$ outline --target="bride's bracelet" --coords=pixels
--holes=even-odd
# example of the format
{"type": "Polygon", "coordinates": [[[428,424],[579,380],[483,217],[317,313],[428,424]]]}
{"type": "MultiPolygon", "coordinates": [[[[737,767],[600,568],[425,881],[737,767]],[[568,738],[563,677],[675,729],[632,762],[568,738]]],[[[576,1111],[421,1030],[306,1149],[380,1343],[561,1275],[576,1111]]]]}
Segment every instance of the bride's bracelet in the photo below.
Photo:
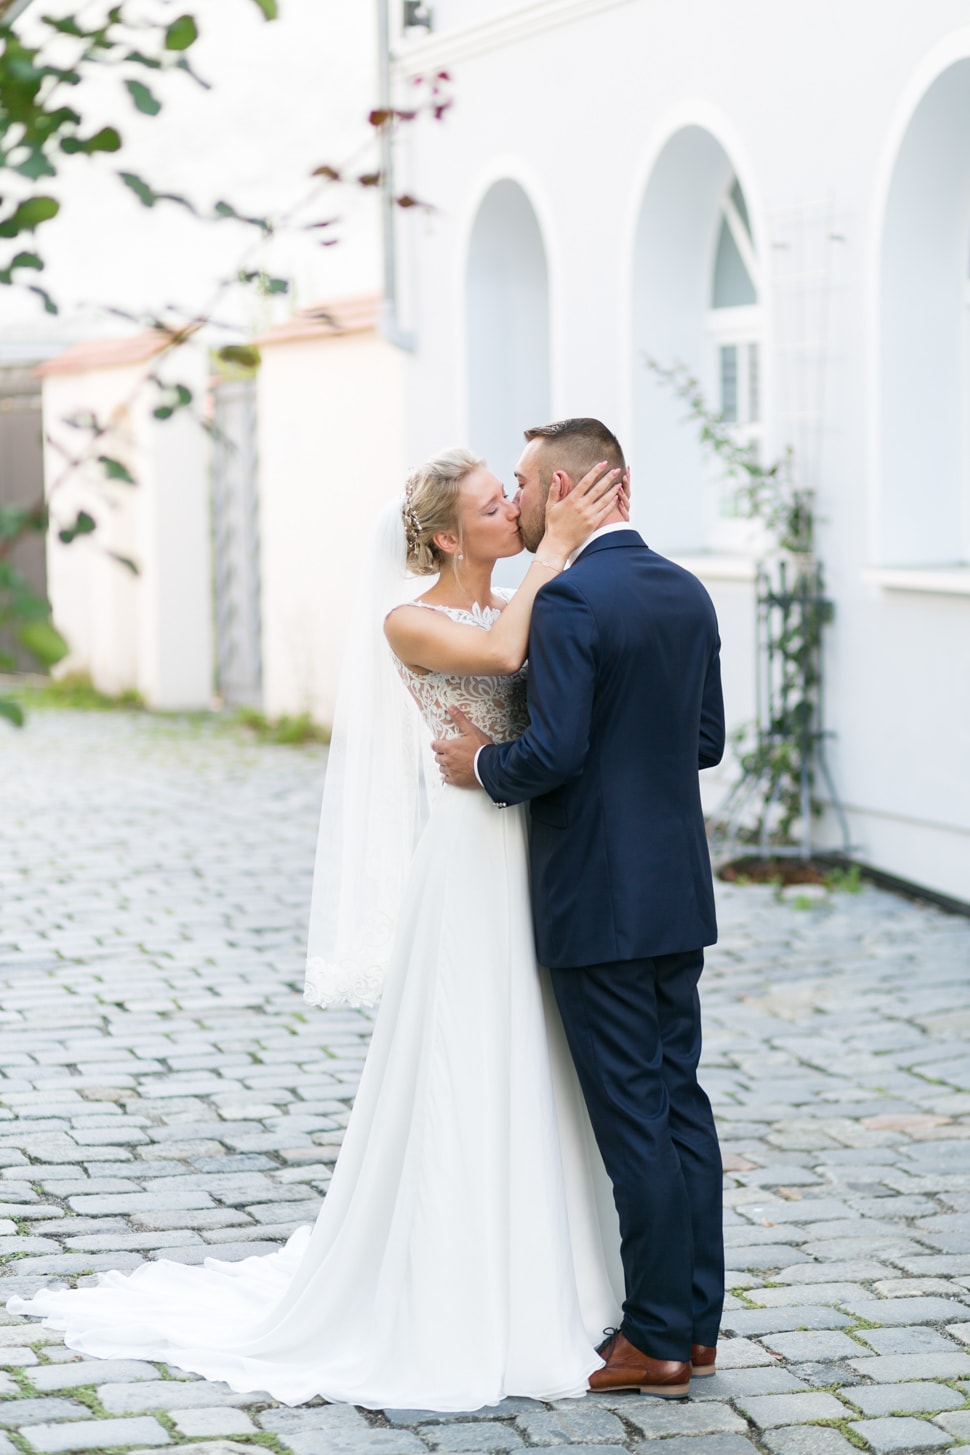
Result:
{"type": "Polygon", "coordinates": [[[564,569],[565,562],[559,562],[537,555],[534,558],[535,563],[558,573],[564,569]]]}

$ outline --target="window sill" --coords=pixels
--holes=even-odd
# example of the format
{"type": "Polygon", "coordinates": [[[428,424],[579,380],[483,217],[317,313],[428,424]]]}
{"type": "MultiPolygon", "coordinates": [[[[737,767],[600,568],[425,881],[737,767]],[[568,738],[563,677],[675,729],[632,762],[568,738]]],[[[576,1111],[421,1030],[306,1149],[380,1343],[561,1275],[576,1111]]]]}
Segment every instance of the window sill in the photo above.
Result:
{"type": "Polygon", "coordinates": [[[954,566],[950,567],[923,567],[871,568],[863,571],[862,578],[868,584],[875,585],[885,590],[935,595],[955,595],[970,596],[970,566],[954,566]]]}
{"type": "Polygon", "coordinates": [[[694,552],[686,554],[677,554],[672,557],[676,563],[704,580],[732,581],[754,583],[757,575],[757,560],[751,556],[712,552],[694,552]]]}

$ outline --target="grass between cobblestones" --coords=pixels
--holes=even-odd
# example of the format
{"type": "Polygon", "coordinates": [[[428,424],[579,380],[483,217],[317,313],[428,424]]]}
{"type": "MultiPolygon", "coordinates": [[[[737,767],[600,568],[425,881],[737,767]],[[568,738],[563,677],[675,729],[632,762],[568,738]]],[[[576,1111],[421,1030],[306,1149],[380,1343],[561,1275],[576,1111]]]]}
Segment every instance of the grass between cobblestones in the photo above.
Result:
{"type": "Polygon", "coordinates": [[[214,707],[210,710],[171,712],[148,708],[139,693],[130,690],[112,696],[96,688],[87,674],[76,672],[57,677],[0,678],[0,684],[13,691],[24,706],[30,709],[96,713],[115,712],[149,714],[156,723],[170,723],[182,730],[205,728],[217,732],[234,733],[241,729],[259,743],[292,746],[330,743],[330,730],[314,720],[309,711],[270,718],[256,708],[245,707],[233,709],[214,707]]]}

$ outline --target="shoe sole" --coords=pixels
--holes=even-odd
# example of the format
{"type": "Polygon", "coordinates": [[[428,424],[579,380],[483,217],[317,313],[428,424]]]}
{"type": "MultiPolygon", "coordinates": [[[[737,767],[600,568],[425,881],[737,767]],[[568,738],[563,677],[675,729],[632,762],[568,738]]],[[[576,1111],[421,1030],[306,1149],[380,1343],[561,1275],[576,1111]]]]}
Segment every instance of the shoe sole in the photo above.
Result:
{"type": "Polygon", "coordinates": [[[715,1365],[696,1366],[692,1365],[691,1378],[700,1378],[712,1376],[717,1372],[715,1365]]]}
{"type": "Polygon", "coordinates": [[[638,1393],[644,1396],[651,1396],[665,1398],[683,1398],[689,1394],[690,1385],[689,1381],[681,1384],[658,1386],[641,1386],[636,1384],[613,1386],[603,1389],[597,1388],[591,1392],[597,1393],[614,1393],[623,1392],[638,1393]]]}

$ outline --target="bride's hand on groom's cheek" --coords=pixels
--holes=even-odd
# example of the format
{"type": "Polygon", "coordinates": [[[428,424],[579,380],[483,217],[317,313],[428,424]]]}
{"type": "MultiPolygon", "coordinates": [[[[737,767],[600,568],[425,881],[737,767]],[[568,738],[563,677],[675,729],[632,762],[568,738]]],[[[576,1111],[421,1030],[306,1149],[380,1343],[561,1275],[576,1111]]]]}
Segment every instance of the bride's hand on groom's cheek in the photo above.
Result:
{"type": "Polygon", "coordinates": [[[478,750],[492,741],[474,725],[466,715],[456,708],[450,708],[449,714],[460,734],[455,737],[434,740],[432,746],[443,781],[452,786],[467,788],[475,788],[480,786],[474,772],[474,762],[478,750]]]}

